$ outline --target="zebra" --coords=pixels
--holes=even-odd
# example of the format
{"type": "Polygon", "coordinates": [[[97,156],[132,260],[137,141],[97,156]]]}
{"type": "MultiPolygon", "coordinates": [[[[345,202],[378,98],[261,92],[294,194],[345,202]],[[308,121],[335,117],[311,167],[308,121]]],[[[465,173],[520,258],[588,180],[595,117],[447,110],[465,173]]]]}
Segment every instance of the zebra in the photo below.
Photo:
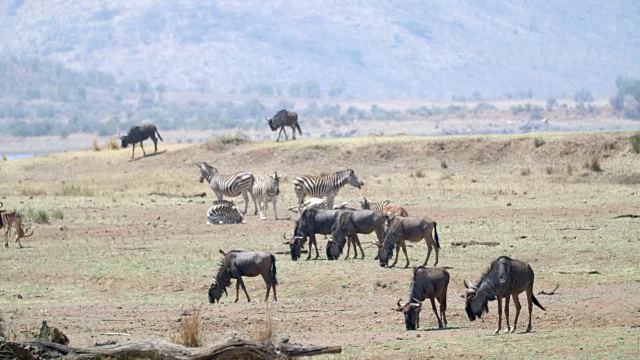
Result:
{"type": "Polygon", "coordinates": [[[278,221],[276,206],[276,198],[279,194],[279,178],[276,171],[273,174],[266,178],[260,177],[256,178],[253,187],[253,192],[259,205],[260,219],[265,221],[266,219],[267,206],[269,202],[273,202],[274,219],[278,221]]]}
{"type": "Polygon", "coordinates": [[[365,209],[383,212],[384,207],[390,203],[391,202],[387,200],[380,202],[371,202],[365,197],[363,201],[359,202],[361,203],[361,209],[365,209]]]}
{"type": "Polygon", "coordinates": [[[242,172],[231,175],[222,175],[218,173],[218,170],[205,162],[198,165],[200,172],[200,178],[199,180],[201,183],[206,179],[214,192],[218,200],[222,200],[224,195],[230,197],[234,197],[242,195],[245,203],[245,207],[243,213],[246,215],[249,203],[247,192],[250,194],[254,204],[255,209],[254,216],[258,213],[256,201],[252,188],[255,180],[253,174],[242,172]]]}
{"type": "Polygon", "coordinates": [[[320,198],[326,196],[327,204],[327,209],[333,209],[334,200],[340,188],[348,184],[360,189],[365,184],[359,181],[353,169],[347,169],[325,176],[298,176],[293,180],[294,188],[298,201],[298,212],[301,212],[303,201],[307,195],[320,198]]]}
{"type": "Polygon", "coordinates": [[[235,224],[243,222],[244,219],[243,214],[235,205],[233,202],[225,200],[214,200],[212,205],[207,211],[207,223],[215,225],[220,224],[235,224]]]}

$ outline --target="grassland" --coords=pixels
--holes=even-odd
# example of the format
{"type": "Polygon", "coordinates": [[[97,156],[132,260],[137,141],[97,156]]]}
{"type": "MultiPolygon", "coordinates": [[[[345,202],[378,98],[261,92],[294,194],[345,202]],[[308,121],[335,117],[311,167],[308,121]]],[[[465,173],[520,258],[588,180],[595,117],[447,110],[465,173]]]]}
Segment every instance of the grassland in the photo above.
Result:
{"type": "MultiPolygon", "coordinates": [[[[232,336],[248,337],[265,321],[264,284],[258,277],[244,280],[254,302],[233,304],[234,290],[219,304],[207,305],[206,291],[218,264],[218,250],[235,248],[286,251],[281,234],[292,230],[294,213],[284,210],[296,202],[290,181],[297,175],[326,173],[349,167],[366,183],[362,189],[344,188],[336,200],[357,207],[362,195],[373,200],[391,199],[406,206],[411,215],[426,215],[436,220],[442,245],[439,265],[448,267],[452,276],[448,308],[449,329],[437,331],[434,314],[424,309],[419,332],[405,332],[402,316],[392,309],[398,299],[405,299],[412,270],[380,268],[370,247],[364,260],[292,262],[287,255],[277,255],[279,301],[270,308],[276,338],[288,336],[295,343],[344,346],[341,358],[583,358],[637,358],[640,354],[640,271],[638,267],[640,228],[638,219],[613,217],[640,212],[640,156],[632,151],[628,133],[552,134],[548,133],[523,136],[425,137],[396,136],[286,142],[252,142],[239,145],[216,143],[161,146],[167,153],[129,161],[130,151],[71,152],[13,161],[0,161],[0,199],[6,208],[29,209],[64,215],[51,217],[48,224],[37,224],[35,235],[24,241],[25,249],[11,248],[0,251],[0,305],[13,337],[24,338],[27,330],[35,330],[43,319],[63,330],[77,347],[109,340],[168,339],[178,326],[177,322],[195,307],[201,309],[204,344],[223,341],[232,336]],[[463,307],[463,279],[475,280],[491,261],[502,254],[530,262],[536,274],[535,292],[560,286],[554,296],[537,295],[547,311],[533,310],[533,333],[524,334],[526,315],[521,316],[518,334],[491,336],[498,320],[493,302],[485,319],[469,323],[463,307]],[[205,160],[226,173],[245,170],[262,177],[276,170],[283,178],[278,208],[282,220],[274,221],[270,210],[267,222],[249,214],[246,225],[206,226],[205,213],[214,195],[207,185],[199,183],[196,162],[205,160]],[[498,241],[498,246],[451,246],[452,241],[498,241]],[[596,158],[602,171],[589,170],[589,162],[596,158]],[[108,332],[129,333],[130,337],[103,335],[108,332]]],[[[421,264],[427,253],[423,243],[408,249],[412,266],[421,264]]],[[[368,243],[373,235],[361,237],[368,243]]]]}

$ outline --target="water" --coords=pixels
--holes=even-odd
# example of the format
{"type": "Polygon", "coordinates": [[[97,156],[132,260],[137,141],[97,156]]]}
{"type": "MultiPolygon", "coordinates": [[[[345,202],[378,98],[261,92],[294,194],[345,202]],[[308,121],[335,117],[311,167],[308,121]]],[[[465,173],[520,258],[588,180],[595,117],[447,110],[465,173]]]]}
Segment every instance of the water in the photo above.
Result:
{"type": "Polygon", "coordinates": [[[33,153],[10,153],[5,155],[7,159],[8,160],[15,160],[29,158],[37,156],[37,154],[33,153]]]}

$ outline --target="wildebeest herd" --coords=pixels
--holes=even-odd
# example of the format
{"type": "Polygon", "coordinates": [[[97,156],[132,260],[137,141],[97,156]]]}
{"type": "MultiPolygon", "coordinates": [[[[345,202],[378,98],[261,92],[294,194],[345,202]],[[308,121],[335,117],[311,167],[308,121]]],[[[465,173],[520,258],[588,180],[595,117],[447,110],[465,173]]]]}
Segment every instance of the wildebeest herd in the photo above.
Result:
{"type": "MultiPolygon", "coordinates": [[[[314,261],[320,257],[317,241],[317,235],[329,236],[325,247],[327,259],[337,260],[347,247],[345,258],[349,258],[350,248],[354,247],[354,259],[358,258],[358,248],[363,260],[365,255],[358,235],[375,233],[378,250],[376,258],[382,268],[396,266],[401,248],[406,258],[405,268],[410,265],[405,242],[426,242],[427,256],[422,264],[413,270],[406,302],[397,301],[396,310],[403,313],[407,330],[416,330],[419,326],[419,317],[424,301],[429,300],[440,329],[446,327],[447,293],[451,276],[445,268],[437,267],[441,245],[435,220],[425,216],[411,216],[403,206],[389,201],[372,202],[364,198],[359,209],[334,209],[335,199],[342,187],[350,185],[360,190],[364,185],[353,169],[344,169],[328,175],[317,176],[303,175],[295,177],[292,182],[297,201],[297,217],[291,238],[284,235],[293,261],[300,259],[304,246],[308,248],[306,260],[310,260],[315,249],[314,261]],[[433,267],[426,266],[433,249],[436,253],[433,267]],[[394,249],[396,254],[393,263],[389,265],[394,249]],[[439,312],[436,306],[436,299],[440,305],[439,312]]],[[[526,293],[529,316],[527,332],[531,331],[532,303],[545,310],[533,294],[534,272],[528,264],[502,255],[492,262],[489,268],[475,285],[465,279],[465,311],[470,321],[480,318],[488,311],[488,302],[494,300],[498,302],[498,325],[496,334],[502,329],[502,302],[503,298],[506,323],[505,333],[515,331],[521,307],[518,296],[522,292],[526,293]],[[512,327],[509,320],[510,297],[514,300],[516,312],[512,327]]],[[[223,175],[213,165],[204,162],[197,164],[200,183],[206,181],[217,197],[207,212],[207,224],[243,224],[249,205],[249,195],[254,203],[254,214],[266,221],[269,201],[273,204],[274,219],[278,219],[276,204],[280,191],[280,179],[277,173],[257,178],[251,173],[242,171],[223,175]],[[242,196],[245,210],[240,210],[233,202],[222,198],[242,196]]],[[[273,300],[277,301],[276,257],[264,251],[219,250],[223,257],[208,291],[209,303],[218,302],[231,284],[232,278],[236,280],[236,303],[241,287],[249,301],[251,301],[242,277],[262,276],[267,287],[265,302],[273,289],[273,300]]],[[[142,141],[151,137],[157,152],[157,136],[162,140],[155,125],[133,126],[128,134],[121,137],[123,147],[137,143],[142,147],[142,141]]],[[[295,129],[301,134],[297,113],[282,110],[268,121],[270,129],[286,133],[285,126],[291,127],[295,140],[295,129]]],[[[0,228],[5,228],[5,247],[12,227],[16,228],[18,245],[20,238],[30,236],[22,226],[20,216],[12,211],[0,210],[0,228]]]]}

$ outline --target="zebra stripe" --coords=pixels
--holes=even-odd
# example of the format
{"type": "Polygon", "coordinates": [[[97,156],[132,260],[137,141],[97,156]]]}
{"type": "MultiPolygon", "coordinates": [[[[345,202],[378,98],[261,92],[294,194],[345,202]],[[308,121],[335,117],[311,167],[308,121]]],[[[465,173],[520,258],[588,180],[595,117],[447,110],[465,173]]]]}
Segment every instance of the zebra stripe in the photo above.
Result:
{"type": "Polygon", "coordinates": [[[294,188],[298,201],[298,210],[301,211],[303,201],[306,196],[321,198],[324,197],[327,199],[327,208],[332,210],[335,197],[340,189],[346,185],[349,184],[360,189],[362,185],[351,168],[346,170],[338,171],[331,175],[323,176],[298,176],[293,180],[294,188]]]}
{"type": "Polygon", "coordinates": [[[212,205],[207,211],[207,224],[220,224],[241,223],[243,220],[243,213],[238,210],[234,203],[229,201],[223,200],[215,200],[212,205]]]}
{"type": "Polygon", "coordinates": [[[364,199],[361,203],[361,208],[367,210],[371,210],[383,212],[384,207],[390,203],[391,202],[387,200],[380,202],[371,202],[364,198],[364,199]]]}
{"type": "Polygon", "coordinates": [[[267,205],[269,202],[273,202],[273,208],[275,220],[277,220],[276,202],[276,198],[279,193],[279,176],[275,173],[267,178],[260,177],[256,178],[253,186],[253,190],[256,200],[259,205],[260,219],[265,221],[266,217],[267,205]]]}
{"type": "Polygon", "coordinates": [[[214,192],[218,200],[222,200],[223,196],[234,197],[242,195],[245,203],[244,213],[246,214],[249,203],[247,193],[249,193],[253,199],[255,210],[254,215],[257,214],[257,206],[254,194],[252,188],[255,180],[253,174],[241,172],[231,175],[223,175],[219,174],[217,169],[206,163],[199,164],[200,172],[200,182],[202,182],[206,179],[214,192]]]}

